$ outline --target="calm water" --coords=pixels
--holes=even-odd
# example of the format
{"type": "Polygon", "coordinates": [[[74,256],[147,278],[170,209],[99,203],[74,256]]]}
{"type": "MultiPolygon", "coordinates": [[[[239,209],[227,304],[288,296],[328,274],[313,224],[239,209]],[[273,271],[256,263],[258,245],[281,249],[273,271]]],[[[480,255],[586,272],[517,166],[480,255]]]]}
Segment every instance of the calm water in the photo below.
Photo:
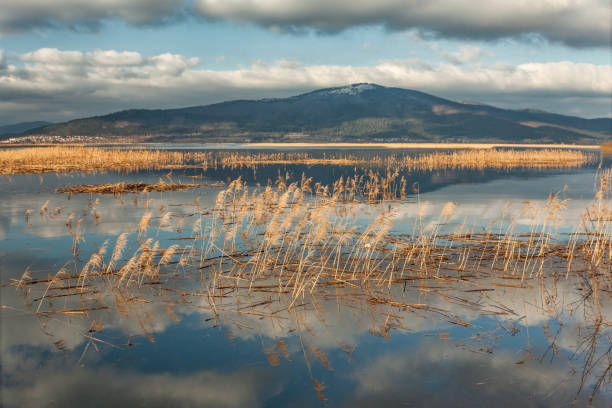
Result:
{"type": "MultiPolygon", "coordinates": [[[[177,298],[165,290],[142,293],[142,301],[127,302],[124,306],[66,314],[36,314],[42,310],[75,310],[87,295],[39,298],[54,293],[53,285],[1,288],[1,331],[2,405],[8,407],[79,407],[83,406],[148,407],[297,407],[323,406],[315,384],[330,406],[501,406],[542,407],[587,406],[594,386],[610,365],[610,317],[612,313],[609,286],[600,288],[598,304],[608,323],[598,326],[599,335],[591,336],[597,323],[592,304],[584,294],[594,288],[590,279],[532,279],[520,289],[488,277],[470,281],[415,283],[390,290],[390,295],[406,304],[428,305],[425,309],[339,305],[333,298],[311,299],[288,315],[275,312],[270,294],[241,291],[225,310],[214,312],[205,296],[177,298]],[[244,314],[245,306],[269,302],[265,313],[244,314]]],[[[179,192],[91,196],[58,194],[53,189],[64,185],[111,183],[122,181],[157,182],[160,178],[186,183],[227,182],[240,176],[250,186],[265,185],[282,174],[298,181],[303,174],[325,184],[364,170],[348,166],[269,165],[250,169],[194,169],[132,173],[15,175],[0,178],[0,278],[3,283],[21,279],[26,269],[31,279],[45,279],[64,267],[66,275],[79,270],[107,239],[111,253],[118,235],[127,232],[126,255],[138,249],[138,223],[145,212],[153,214],[147,233],[164,247],[183,242],[198,216],[193,208],[212,208],[221,188],[211,187],[179,192]],[[78,217],[82,237],[77,258],[72,250],[78,217]],[[161,217],[170,210],[170,221],[160,226],[161,217]]],[[[549,192],[564,191],[568,199],[553,227],[561,238],[579,225],[597,190],[597,165],[569,170],[418,172],[405,175],[410,184],[418,182],[420,193],[400,202],[355,205],[354,214],[356,225],[367,225],[390,205],[393,213],[393,231],[406,232],[420,215],[424,223],[437,219],[447,202],[457,203],[447,229],[464,223],[475,232],[504,217],[515,217],[517,231],[530,231],[540,214],[524,214],[525,201],[537,208],[545,207],[549,192]]],[[[176,265],[176,289],[200,292],[209,283],[186,265],[176,265]]],[[[596,407],[612,406],[612,389],[607,376],[591,404],[596,407]]],[[[101,296],[112,307],[116,292],[101,296]]],[[[359,154],[385,154],[381,150],[359,154]]],[[[312,151],[314,155],[334,152],[312,151]]]]}

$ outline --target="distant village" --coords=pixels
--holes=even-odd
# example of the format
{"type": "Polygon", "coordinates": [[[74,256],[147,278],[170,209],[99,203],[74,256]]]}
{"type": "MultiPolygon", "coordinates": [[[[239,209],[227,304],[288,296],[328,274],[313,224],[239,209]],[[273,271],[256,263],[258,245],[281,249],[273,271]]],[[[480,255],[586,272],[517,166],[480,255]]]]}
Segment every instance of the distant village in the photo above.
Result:
{"type": "Polygon", "coordinates": [[[69,144],[88,143],[103,143],[109,141],[106,139],[101,137],[85,136],[68,136],[46,135],[32,135],[28,136],[21,136],[11,137],[0,141],[0,144],[46,144],[65,143],[69,144]]]}

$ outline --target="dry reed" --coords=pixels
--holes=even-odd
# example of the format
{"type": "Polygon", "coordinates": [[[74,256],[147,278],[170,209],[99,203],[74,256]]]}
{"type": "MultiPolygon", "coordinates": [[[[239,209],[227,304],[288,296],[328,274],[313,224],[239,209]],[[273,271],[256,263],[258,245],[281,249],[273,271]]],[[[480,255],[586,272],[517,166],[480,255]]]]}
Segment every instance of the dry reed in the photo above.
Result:
{"type": "Polygon", "coordinates": [[[209,153],[202,165],[206,167],[227,167],[231,168],[250,167],[254,168],[262,165],[283,164],[358,166],[368,165],[391,168],[395,170],[422,171],[458,169],[477,169],[492,168],[499,169],[579,167],[597,160],[595,154],[579,150],[561,149],[540,149],[517,150],[511,149],[467,149],[444,152],[422,153],[417,155],[411,154],[394,154],[390,155],[362,156],[341,153],[333,156],[314,157],[306,153],[273,153],[227,152],[209,153]]]}
{"type": "Polygon", "coordinates": [[[88,185],[75,185],[57,188],[56,192],[72,194],[82,194],[86,193],[97,194],[112,194],[150,192],[181,191],[197,188],[212,187],[222,187],[223,183],[204,184],[176,183],[168,183],[162,181],[153,184],[149,183],[123,183],[88,185]]]}
{"type": "MultiPolygon", "coordinates": [[[[594,161],[595,155],[579,150],[531,149],[526,150],[474,149],[472,150],[460,150],[449,152],[437,152],[429,154],[423,154],[413,157],[407,155],[397,159],[397,165],[401,168],[412,170],[462,169],[476,169],[491,168],[495,169],[532,168],[578,167],[594,161]]],[[[390,164],[395,164],[395,159],[391,158],[390,164]]]]}
{"type": "Polygon", "coordinates": [[[90,147],[72,147],[58,146],[56,147],[43,147],[21,148],[0,149],[0,174],[61,172],[84,171],[120,170],[130,170],[160,168],[165,168],[184,164],[184,158],[182,153],[153,150],[129,150],[109,149],[90,147]]]}
{"type": "Polygon", "coordinates": [[[504,149],[470,149],[414,155],[409,154],[377,156],[370,157],[351,154],[337,154],[333,156],[314,157],[306,153],[194,152],[185,153],[156,150],[126,150],[91,147],[72,147],[59,146],[55,147],[0,149],[0,174],[32,173],[111,170],[134,171],[141,169],[148,169],[198,167],[210,168],[221,167],[253,167],[272,164],[329,165],[356,166],[382,166],[395,170],[476,169],[491,168],[506,169],[536,167],[541,168],[578,167],[593,162],[596,158],[594,154],[579,150],[563,149],[528,149],[524,150],[504,149]]]}
{"type": "MultiPolygon", "coordinates": [[[[316,185],[304,175],[299,182],[289,183],[287,177],[279,177],[275,184],[259,189],[248,187],[240,178],[218,193],[214,208],[202,209],[194,203],[194,222],[191,236],[181,236],[179,243],[163,249],[154,234],[147,238],[152,213],[146,212],[140,221],[130,257],[121,259],[126,247],[126,234],[117,238],[114,250],[107,254],[106,242],[75,273],[62,272],[53,277],[33,279],[28,273],[11,285],[23,288],[34,308],[34,313],[41,318],[80,317],[92,320],[102,319],[112,307],[123,316],[138,322],[144,335],[152,339],[155,326],[143,305],[162,304],[173,319],[179,317],[173,308],[195,308],[208,311],[215,321],[233,321],[240,316],[252,317],[255,322],[236,323],[243,327],[258,327],[262,318],[289,325],[297,332],[315,392],[323,399],[324,385],[315,379],[310,364],[317,360],[324,367],[330,366],[326,356],[310,342],[305,313],[320,315],[320,302],[334,302],[341,308],[364,311],[372,318],[372,334],[385,337],[408,315],[434,316],[452,325],[471,326],[456,312],[459,307],[483,314],[519,316],[499,301],[489,308],[483,303],[466,296],[466,290],[451,290],[466,285],[483,296],[496,288],[523,290],[531,285],[542,288],[547,280],[574,279],[589,288],[585,293],[581,311],[593,324],[583,333],[591,346],[584,349],[584,376],[593,372],[611,351],[605,348],[602,355],[595,359],[599,344],[609,342],[611,322],[604,312],[612,285],[612,206],[603,182],[592,204],[585,212],[582,223],[569,235],[557,235],[558,215],[568,203],[562,192],[550,195],[543,214],[538,214],[532,203],[527,203],[521,216],[533,220],[529,231],[516,231],[517,219],[505,218],[477,232],[462,225],[450,227],[456,204],[448,203],[435,221],[425,224],[417,218],[410,231],[395,232],[393,208],[380,208],[379,215],[369,225],[361,226],[354,216],[366,202],[377,202],[402,195],[393,187],[400,178],[397,173],[388,172],[383,178],[373,173],[363,177],[337,181],[331,186],[316,185]],[[448,307],[408,301],[406,293],[421,293],[442,298],[448,307]],[[75,300],[58,309],[49,301],[59,294],[75,300]]],[[[281,342],[264,349],[271,364],[277,365],[285,347],[281,342]]],[[[612,378],[610,367],[604,367],[595,384],[593,392],[612,378]]],[[[476,151],[470,163],[479,163],[480,155],[476,151]]],[[[167,222],[170,216],[164,216],[159,226],[167,222]]],[[[452,154],[445,163],[454,163],[452,154]]]]}

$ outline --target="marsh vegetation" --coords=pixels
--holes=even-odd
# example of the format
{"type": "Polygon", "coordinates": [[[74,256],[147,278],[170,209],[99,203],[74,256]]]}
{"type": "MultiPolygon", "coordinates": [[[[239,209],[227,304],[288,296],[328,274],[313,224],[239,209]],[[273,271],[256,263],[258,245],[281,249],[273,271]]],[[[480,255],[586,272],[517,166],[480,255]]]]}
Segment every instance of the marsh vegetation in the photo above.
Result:
{"type": "Polygon", "coordinates": [[[111,194],[115,195],[123,193],[157,192],[172,191],[182,191],[194,188],[215,187],[221,187],[224,183],[215,183],[211,184],[199,183],[169,183],[161,180],[156,183],[119,183],[107,184],[85,185],[73,185],[65,187],[60,187],[54,190],[57,192],[71,194],[111,194]]]}
{"type": "Polygon", "coordinates": [[[308,153],[291,153],[287,152],[267,153],[210,151],[204,152],[181,152],[162,150],[130,149],[74,146],[56,146],[52,147],[32,147],[0,149],[0,174],[57,173],[79,171],[83,172],[106,171],[130,171],[195,167],[228,167],[255,166],[275,164],[334,165],[347,166],[382,165],[398,170],[470,169],[538,167],[545,168],[576,167],[596,161],[596,155],[582,150],[560,149],[466,149],[430,153],[381,155],[366,157],[344,153],[314,157],[308,153]]]}
{"type": "Polygon", "coordinates": [[[324,402],[333,391],[330,374],[340,362],[335,350],[352,360],[360,342],[345,335],[346,326],[384,342],[427,326],[423,334],[459,350],[495,359],[497,343],[526,338],[514,351],[509,370],[540,366],[547,360],[569,360],[571,393],[556,383],[544,401],[604,404],[609,400],[612,375],[611,339],[612,243],[612,210],[609,167],[594,173],[595,190],[571,225],[565,217],[571,202],[569,186],[555,190],[537,200],[507,201],[500,214],[486,220],[461,214],[461,196],[433,205],[419,183],[411,181],[411,172],[521,169],[526,167],[575,169],[597,162],[593,154],[576,150],[486,150],[405,154],[331,154],[324,157],[288,152],[218,152],[172,153],[156,165],[189,166],[190,171],[208,167],[233,169],[289,164],[356,167],[352,175],[335,176],[328,182],[278,169],[277,176],[264,185],[246,182],[241,176],[222,184],[210,181],[204,184],[172,183],[75,184],[58,191],[91,194],[82,209],[67,210],[49,201],[21,212],[26,230],[57,224],[69,239],[62,241],[70,255],[57,268],[47,268],[43,274],[25,268],[5,281],[3,286],[22,298],[2,307],[35,318],[51,345],[67,354],[79,344],[80,361],[101,348],[133,348],[141,338],[156,345],[168,320],[177,325],[195,315],[212,327],[222,327],[228,342],[253,341],[272,368],[302,361],[314,394],[324,402]],[[130,197],[135,201],[131,224],[98,236],[94,246],[85,225],[92,220],[93,230],[102,228],[111,215],[104,211],[104,203],[123,210],[130,197]],[[173,191],[177,194],[192,194],[184,188],[205,186],[204,193],[185,200],[151,199],[147,192],[173,191]],[[543,336],[531,339],[527,320],[534,316],[543,336]],[[116,327],[129,327],[125,334],[116,327]],[[113,197],[95,196],[109,192],[113,197]]]}

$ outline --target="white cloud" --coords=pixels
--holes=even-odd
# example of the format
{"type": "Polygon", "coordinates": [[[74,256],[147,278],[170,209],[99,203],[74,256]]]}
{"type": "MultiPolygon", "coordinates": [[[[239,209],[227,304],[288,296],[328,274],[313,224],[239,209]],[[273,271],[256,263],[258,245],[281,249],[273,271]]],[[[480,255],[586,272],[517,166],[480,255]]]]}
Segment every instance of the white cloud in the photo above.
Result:
{"type": "MultiPolygon", "coordinates": [[[[100,66],[119,66],[142,65],[147,61],[137,52],[109,50],[96,50],[92,52],[83,53],[79,51],[63,51],[56,48],[42,48],[35,51],[23,54],[19,57],[22,61],[43,64],[46,66],[65,66],[88,65],[93,67],[100,66]]],[[[198,58],[189,58],[179,55],[166,53],[161,55],[150,58],[148,62],[161,67],[163,69],[173,71],[175,70],[170,68],[184,68],[198,64],[198,58]]]]}
{"type": "Polygon", "coordinates": [[[199,63],[199,58],[188,58],[181,55],[178,55],[166,53],[161,55],[153,57],[150,60],[154,65],[157,70],[161,73],[172,75],[179,75],[183,73],[187,68],[195,66],[199,63]]]}
{"type": "Polygon", "coordinates": [[[462,64],[480,61],[483,57],[490,57],[494,55],[489,52],[484,51],[478,47],[467,45],[459,46],[459,50],[455,52],[446,52],[442,54],[445,59],[454,64],[460,65],[462,64]]]}
{"type": "Polygon", "coordinates": [[[414,0],[386,0],[374,2],[369,1],[337,0],[332,2],[325,0],[313,0],[306,2],[299,0],[196,0],[196,10],[205,17],[213,19],[226,19],[241,22],[250,22],[273,29],[296,30],[307,28],[330,32],[357,26],[382,24],[391,29],[403,30],[415,28],[448,37],[482,39],[493,39],[531,34],[539,35],[553,41],[575,46],[596,45],[610,45],[610,3],[606,0],[560,0],[516,1],[494,0],[485,1],[459,0],[452,1],[432,0],[425,2],[414,0]]]}
{"type": "Polygon", "coordinates": [[[122,52],[118,52],[114,50],[110,50],[104,51],[99,50],[92,53],[92,61],[98,64],[103,65],[138,65],[142,64],[144,60],[140,54],[136,52],[130,52],[126,51],[122,52]]]}
{"type": "Polygon", "coordinates": [[[61,51],[55,48],[42,48],[35,51],[23,54],[19,57],[24,61],[52,65],[80,65],[84,63],[85,59],[83,53],[76,51],[61,51]]]}
{"type": "MultiPolygon", "coordinates": [[[[250,66],[229,70],[211,70],[198,67],[199,59],[168,53],[146,58],[135,52],[104,50],[85,52],[44,48],[20,56],[26,64],[22,67],[4,63],[6,68],[0,72],[0,122],[32,119],[65,119],[136,107],[155,108],[197,105],[237,98],[287,96],[312,89],[364,82],[415,89],[447,97],[477,100],[504,105],[507,98],[515,98],[517,107],[530,107],[565,112],[578,108],[580,114],[587,116],[610,116],[609,96],[612,92],[612,66],[566,61],[512,65],[480,63],[472,67],[445,63],[434,65],[417,60],[387,60],[371,66],[331,65],[303,65],[298,62],[284,59],[271,64],[259,61],[250,66]],[[562,98],[573,98],[566,102],[562,98]]],[[[470,61],[482,53],[478,49],[464,48],[454,57],[459,61],[470,61]]]]}

